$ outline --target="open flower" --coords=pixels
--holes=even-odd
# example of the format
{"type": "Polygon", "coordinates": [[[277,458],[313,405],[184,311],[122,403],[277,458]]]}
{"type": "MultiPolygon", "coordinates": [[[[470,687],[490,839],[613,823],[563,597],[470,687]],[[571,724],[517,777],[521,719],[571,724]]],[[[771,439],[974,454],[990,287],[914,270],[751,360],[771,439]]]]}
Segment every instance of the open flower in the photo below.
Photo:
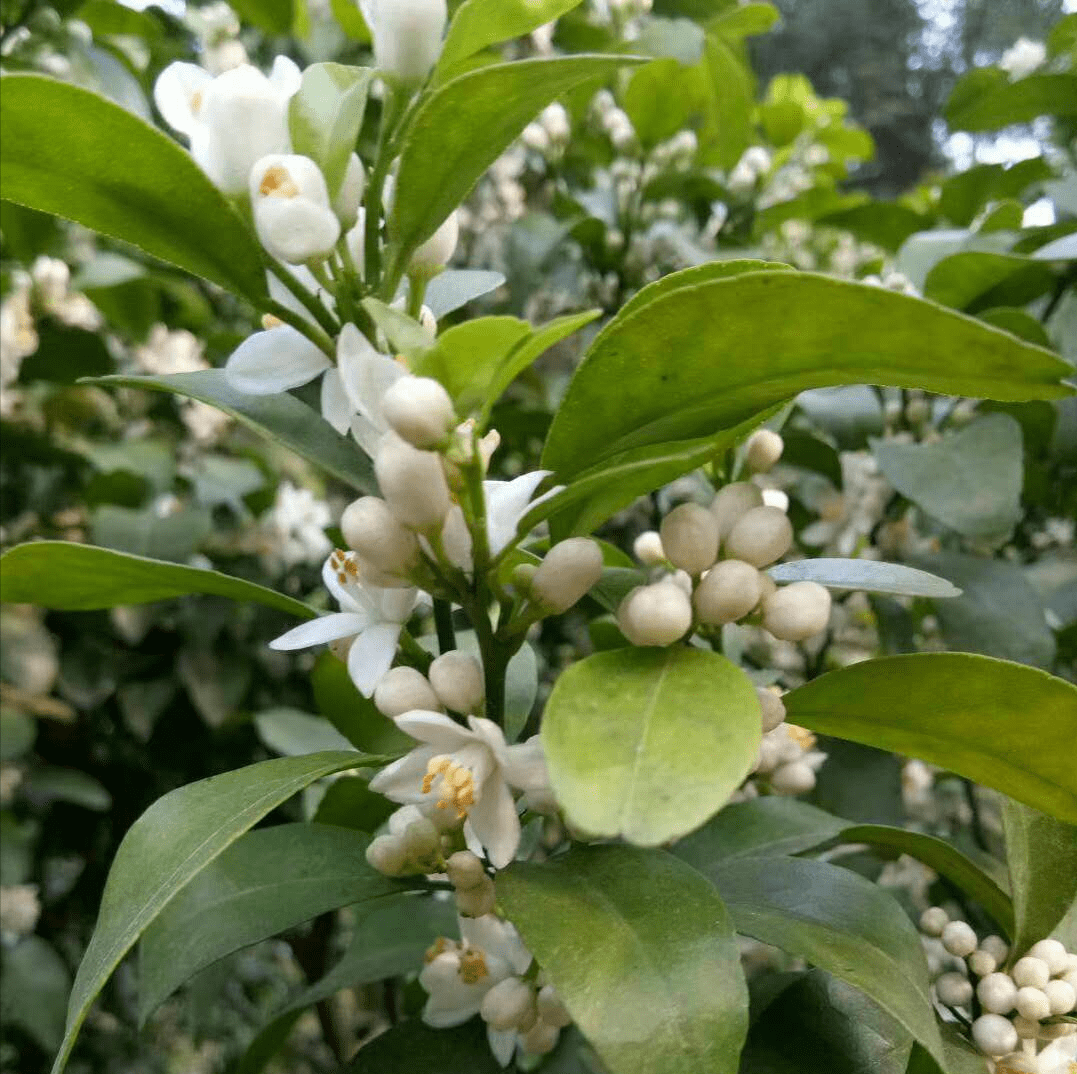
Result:
{"type": "Polygon", "coordinates": [[[401,631],[421,600],[416,588],[398,588],[384,589],[368,585],[361,581],[357,558],[353,553],[336,550],[328,558],[323,568],[323,578],[327,587],[338,602],[341,610],[304,623],[272,641],[270,647],[277,650],[293,650],[351,638],[347,659],[348,671],[357,689],[366,697],[371,697],[379,681],[392,665],[401,631]]]}
{"type": "Polygon", "coordinates": [[[340,223],[331,208],[325,178],[315,162],[307,157],[298,155],[270,154],[258,160],[250,171],[249,190],[256,229],[260,242],[270,254],[288,263],[296,264],[328,256],[340,235],[340,223]]]}
{"type": "Polygon", "coordinates": [[[408,373],[406,368],[394,359],[377,351],[365,336],[352,324],[344,324],[338,342],[338,367],[342,392],[349,403],[351,431],[356,440],[367,454],[374,458],[383,435],[388,431],[389,425],[382,409],[382,401],[389,388],[408,373]]]}
{"type": "Polygon", "coordinates": [[[549,785],[545,761],[537,735],[522,744],[508,745],[500,728],[488,719],[469,716],[467,729],[442,713],[419,710],[395,718],[398,727],[422,744],[377,774],[370,784],[371,789],[401,803],[423,805],[435,800],[439,809],[453,810],[464,821],[464,836],[474,852],[484,849],[494,867],[503,868],[514,859],[520,840],[520,823],[511,789],[536,793],[549,785]]]}

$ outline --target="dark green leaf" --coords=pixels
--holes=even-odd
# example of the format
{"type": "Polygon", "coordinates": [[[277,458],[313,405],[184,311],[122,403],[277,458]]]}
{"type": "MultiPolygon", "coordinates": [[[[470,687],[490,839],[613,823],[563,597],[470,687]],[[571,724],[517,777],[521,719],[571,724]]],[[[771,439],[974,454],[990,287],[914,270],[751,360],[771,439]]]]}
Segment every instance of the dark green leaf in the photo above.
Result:
{"type": "Polygon", "coordinates": [[[432,1029],[417,1019],[408,1019],[396,1025],[361,1048],[351,1062],[339,1074],[479,1074],[502,1074],[502,1069],[494,1058],[489,1046],[484,1023],[479,1018],[451,1029],[432,1029]]]}
{"type": "Polygon", "coordinates": [[[26,1032],[44,1052],[51,1053],[59,1047],[63,1039],[66,1000],[71,984],[70,971],[62,958],[47,941],[37,935],[28,935],[10,947],[5,947],[0,975],[0,1010],[6,1027],[15,1026],[26,1032]]]}
{"type": "Polygon", "coordinates": [[[394,723],[377,710],[372,701],[360,694],[351,679],[344,662],[328,650],[318,656],[312,674],[312,687],[317,708],[341,734],[357,748],[369,753],[392,753],[409,749],[413,743],[412,739],[397,729],[394,723]]]}
{"type": "Polygon", "coordinates": [[[1023,306],[1053,287],[1054,275],[1048,266],[1033,258],[1001,253],[967,251],[953,254],[942,259],[930,269],[924,285],[925,296],[944,305],[963,310],[988,306],[1006,305],[1023,306]]]}
{"type": "Polygon", "coordinates": [[[235,0],[232,6],[242,19],[251,23],[270,33],[287,34],[292,28],[294,15],[293,0],[235,0]]]}

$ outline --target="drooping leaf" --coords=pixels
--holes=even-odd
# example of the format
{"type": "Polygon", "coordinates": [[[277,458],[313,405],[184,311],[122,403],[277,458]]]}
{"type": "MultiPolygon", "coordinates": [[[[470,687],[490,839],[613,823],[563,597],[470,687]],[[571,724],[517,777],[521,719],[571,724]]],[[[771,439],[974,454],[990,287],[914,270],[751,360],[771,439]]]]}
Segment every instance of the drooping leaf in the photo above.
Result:
{"type": "Polygon", "coordinates": [[[257,584],[209,570],[155,560],[102,548],[59,541],[37,541],[16,546],[0,557],[3,601],[72,611],[108,608],[120,605],[146,603],[194,593],[220,595],[239,601],[252,601],[305,618],[312,618],[315,611],[300,601],[257,584]]]}
{"type": "Polygon", "coordinates": [[[82,88],[46,77],[18,74],[7,78],[0,108],[0,185],[5,199],[70,219],[108,236],[129,242],[150,254],[244,296],[257,305],[266,299],[265,277],[256,240],[224,198],[184,150],[160,132],[122,108],[82,88]]]}
{"type": "Polygon", "coordinates": [[[665,852],[607,846],[576,848],[543,864],[514,864],[496,876],[498,900],[553,983],[580,1029],[613,1074],[683,1074],[687,1071],[734,1074],[747,1027],[747,992],[728,915],[713,887],[693,869],[665,852]]]}
{"type": "Polygon", "coordinates": [[[96,927],[77,974],[69,1003],[64,1041],[52,1069],[57,1074],[65,1068],[76,1037],[94,999],[121,960],[175,895],[250,827],[278,805],[317,779],[338,771],[380,761],[357,753],[332,752],[266,761],[181,787],[155,802],[128,831],[114,859],[104,891],[96,927]]]}
{"type": "Polygon", "coordinates": [[[863,559],[840,559],[813,558],[775,565],[767,571],[776,582],[814,581],[828,587],[840,589],[853,589],[910,596],[949,598],[958,597],[961,591],[943,577],[903,565],[863,559]]]}
{"type": "Polygon", "coordinates": [[[220,409],[254,432],[280,443],[334,477],[362,492],[373,492],[376,486],[371,462],[352,439],[339,435],[316,412],[296,398],[284,393],[272,395],[252,395],[239,392],[230,386],[222,369],[158,376],[110,376],[90,381],[105,386],[128,387],[164,392],[198,400],[220,409]]]}
{"type": "Polygon", "coordinates": [[[1077,114],[1077,75],[1070,73],[1035,73],[1011,83],[1000,70],[975,69],[957,84],[944,110],[944,116],[952,129],[976,132],[995,130],[1017,123],[1027,123],[1042,115],[1069,116],[1077,114]]]}
{"type": "Polygon", "coordinates": [[[666,650],[623,649],[597,654],[575,664],[560,676],[547,704],[541,733],[554,791],[569,821],[592,836],[621,836],[638,845],[653,846],[688,833],[718,811],[752,769],[761,736],[758,700],[750,679],[718,653],[673,646],[666,650]]]}
{"type": "Polygon", "coordinates": [[[1073,762],[1073,744],[1077,739],[1077,686],[1031,667],[971,654],[930,653],[897,656],[861,662],[821,676],[783,696],[789,720],[812,730],[920,758],[994,788],[1066,822],[1077,825],[1077,768],[1073,762]]]}

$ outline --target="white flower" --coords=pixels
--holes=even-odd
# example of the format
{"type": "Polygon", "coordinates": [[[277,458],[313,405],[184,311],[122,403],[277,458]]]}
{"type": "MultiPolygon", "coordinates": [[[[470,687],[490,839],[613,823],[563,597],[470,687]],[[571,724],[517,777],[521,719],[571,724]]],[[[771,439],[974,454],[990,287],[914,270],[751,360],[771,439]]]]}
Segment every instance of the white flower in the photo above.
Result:
{"type": "Polygon", "coordinates": [[[327,503],[316,498],[310,489],[295,486],[286,479],[278,486],[275,503],[266,520],[266,535],[270,540],[269,555],[272,560],[279,560],[285,568],[322,559],[331,551],[332,546],[324,531],[331,521],[331,513],[327,503]]]}
{"type": "Polygon", "coordinates": [[[196,336],[185,330],[170,330],[165,324],[155,324],[145,344],[135,349],[135,357],[139,366],[148,373],[156,375],[169,375],[199,371],[210,368],[202,355],[203,345],[196,336]]]}
{"type": "Polygon", "coordinates": [[[340,390],[349,407],[349,418],[352,435],[367,454],[374,458],[384,434],[389,430],[389,423],[383,411],[383,399],[391,386],[408,374],[403,365],[386,355],[379,353],[364,335],[352,324],[344,324],[338,340],[337,353],[340,390]]]}
{"type": "Polygon", "coordinates": [[[382,71],[406,82],[417,82],[424,78],[436,63],[442,49],[442,37],[447,19],[446,0],[360,0],[360,7],[373,36],[376,66],[382,71]]]}
{"type": "Polygon", "coordinates": [[[276,650],[292,650],[352,638],[347,658],[349,673],[358,690],[369,698],[392,664],[401,630],[421,599],[418,590],[411,588],[384,589],[364,584],[361,580],[356,556],[352,553],[335,550],[323,566],[323,580],[342,610],[304,623],[271,642],[270,647],[276,650]]]}
{"type": "Polygon", "coordinates": [[[13,937],[18,937],[31,934],[35,929],[41,910],[37,885],[21,884],[0,887],[0,933],[13,937]]]}
{"type": "Polygon", "coordinates": [[[489,719],[469,716],[467,729],[442,713],[419,710],[402,715],[395,720],[398,727],[422,744],[377,774],[370,784],[371,789],[401,803],[424,804],[436,799],[438,809],[454,809],[458,817],[465,820],[464,834],[470,848],[477,853],[482,847],[495,868],[505,868],[514,858],[520,841],[520,824],[510,787],[523,791],[539,791],[549,785],[544,756],[537,735],[523,744],[507,745],[501,729],[489,719]]]}
{"type": "Polygon", "coordinates": [[[1045,62],[1047,54],[1043,43],[1021,37],[1007,50],[1003,54],[998,64],[999,68],[1009,74],[1012,80],[1018,80],[1025,77],[1041,66],[1045,62]]]}
{"type": "Polygon", "coordinates": [[[245,194],[252,165],[267,154],[289,153],[288,100],[299,88],[301,77],[298,67],[288,57],[277,56],[269,77],[246,63],[214,77],[196,65],[179,62],[169,65],[158,78],[154,90],[154,101],[169,126],[189,139],[192,156],[213,182],[228,195],[245,194]]]}
{"type": "Polygon", "coordinates": [[[249,191],[257,234],[264,247],[271,255],[292,265],[326,257],[332,250],[340,234],[340,224],[331,207],[325,179],[317,164],[308,157],[297,155],[270,154],[258,160],[250,170],[249,191]]]}

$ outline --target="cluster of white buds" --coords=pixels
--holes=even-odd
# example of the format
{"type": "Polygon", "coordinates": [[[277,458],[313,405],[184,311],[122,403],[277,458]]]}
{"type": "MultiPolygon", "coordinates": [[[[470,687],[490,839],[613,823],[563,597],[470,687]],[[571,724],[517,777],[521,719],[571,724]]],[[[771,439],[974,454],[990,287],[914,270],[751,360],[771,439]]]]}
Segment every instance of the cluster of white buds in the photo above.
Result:
{"type": "MultiPolygon", "coordinates": [[[[597,542],[587,538],[578,537],[564,540],[554,546],[526,581],[524,587],[530,598],[544,614],[561,614],[573,606],[588,593],[601,578],[603,566],[602,554],[597,542]]],[[[530,572],[514,575],[514,580],[521,581],[530,572]]]]}
{"type": "MultiPolygon", "coordinates": [[[[813,790],[816,784],[816,773],[826,759],[827,754],[816,749],[816,738],[813,733],[802,727],[784,722],[768,729],[767,724],[777,716],[777,708],[764,699],[767,691],[760,691],[761,707],[763,711],[764,733],[752,779],[754,789],[784,796],[804,794],[813,790]]],[[[780,713],[783,721],[785,713],[781,700],[771,693],[781,707],[780,713]]]]}
{"type": "Polygon", "coordinates": [[[469,850],[461,850],[450,856],[446,862],[446,873],[454,889],[458,911],[463,916],[477,918],[493,912],[496,900],[493,881],[487,873],[480,858],[469,850]]]}
{"type": "Polygon", "coordinates": [[[366,857],[369,864],[379,872],[392,877],[418,873],[427,874],[436,873],[443,867],[446,837],[442,833],[458,826],[456,819],[443,812],[432,810],[424,812],[414,805],[405,805],[389,816],[387,833],[375,837],[367,848],[366,857]]]}
{"type": "Polygon", "coordinates": [[[525,146],[543,155],[559,152],[568,142],[571,132],[571,126],[567,110],[557,101],[543,108],[537,119],[528,124],[521,133],[521,140],[525,146]]]}
{"type": "MultiPolygon", "coordinates": [[[[634,645],[663,646],[680,640],[693,626],[716,627],[755,615],[774,637],[788,641],[803,641],[826,629],[830,611],[829,591],[814,582],[802,581],[779,588],[762,569],[780,559],[792,545],[793,529],[782,508],[764,503],[764,494],[753,483],[737,482],[721,488],[709,508],[691,502],[676,507],[664,518],[659,532],[648,531],[635,540],[634,552],[645,566],[672,566],[674,573],[628,593],[616,615],[622,632],[634,645]]],[[[754,457],[759,468],[770,467],[780,455],[782,444],[776,434],[760,431],[749,442],[747,456],[754,457]]]]}
{"type": "Polygon", "coordinates": [[[1077,954],[1069,952],[1059,940],[1047,939],[1035,943],[1024,956],[1013,960],[1007,943],[994,934],[981,941],[967,921],[952,919],[942,907],[931,907],[920,916],[920,931],[940,944],[949,958],[933,985],[937,1002],[960,1013],[966,1023],[972,1018],[970,1031],[972,1042],[980,1052],[994,1061],[996,1074],[1049,1074],[1069,1070],[1077,1042],[1077,954]]]}
{"type": "Polygon", "coordinates": [[[770,172],[772,165],[771,154],[762,146],[753,146],[746,149],[732,170],[727,180],[727,186],[732,192],[740,194],[747,193],[755,189],[759,181],[770,172]]]}
{"type": "Polygon", "coordinates": [[[382,714],[394,719],[406,713],[419,710],[439,713],[449,710],[465,715],[481,713],[484,702],[484,681],[482,668],[475,656],[459,650],[451,650],[434,659],[426,676],[414,668],[403,666],[394,667],[381,678],[373,694],[374,704],[382,714]]]}
{"type": "Polygon", "coordinates": [[[624,153],[636,146],[636,134],[630,118],[617,104],[612,94],[607,90],[598,90],[592,102],[592,111],[600,127],[616,150],[624,153]]]}

